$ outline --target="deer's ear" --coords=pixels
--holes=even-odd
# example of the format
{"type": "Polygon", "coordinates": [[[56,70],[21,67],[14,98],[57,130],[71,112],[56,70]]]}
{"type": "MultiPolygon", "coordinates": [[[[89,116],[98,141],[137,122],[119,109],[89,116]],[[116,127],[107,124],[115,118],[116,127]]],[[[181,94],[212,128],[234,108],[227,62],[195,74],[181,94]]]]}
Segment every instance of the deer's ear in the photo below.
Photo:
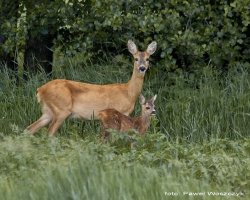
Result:
{"type": "Polygon", "coordinates": [[[156,99],[157,97],[156,93],[151,99],[151,100],[153,104],[156,99]]]}
{"type": "Polygon", "coordinates": [[[138,52],[137,47],[133,41],[132,40],[128,40],[128,49],[131,54],[134,55],[138,52]]]}
{"type": "Polygon", "coordinates": [[[154,41],[148,45],[146,52],[150,55],[152,55],[156,50],[157,46],[157,42],[154,41]]]}
{"type": "Polygon", "coordinates": [[[139,100],[139,101],[141,105],[145,104],[145,98],[141,93],[139,100]]]}

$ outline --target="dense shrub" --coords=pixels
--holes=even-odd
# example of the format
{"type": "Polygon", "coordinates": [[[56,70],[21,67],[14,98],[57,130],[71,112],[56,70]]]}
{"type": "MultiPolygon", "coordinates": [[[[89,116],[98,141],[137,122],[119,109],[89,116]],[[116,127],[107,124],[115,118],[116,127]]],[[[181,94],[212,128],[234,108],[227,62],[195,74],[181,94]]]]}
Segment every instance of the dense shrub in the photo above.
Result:
{"type": "Polygon", "coordinates": [[[227,69],[234,66],[239,62],[249,62],[249,45],[250,41],[248,35],[250,31],[249,27],[250,19],[249,9],[250,1],[226,1],[222,0],[218,1],[178,1],[174,0],[168,1],[163,0],[153,1],[129,1],[123,0],[119,1],[109,0],[104,1],[96,0],[89,1],[81,1],[73,3],[61,11],[65,25],[62,29],[70,35],[67,41],[67,45],[68,53],[73,53],[73,50],[85,51],[89,56],[95,56],[103,52],[110,52],[116,54],[125,48],[125,44],[128,38],[134,38],[141,48],[145,48],[145,45],[152,40],[156,40],[159,44],[158,56],[157,60],[163,68],[169,70],[179,68],[189,71],[211,64],[216,66],[220,69],[227,69]]]}
{"type": "MultiPolygon", "coordinates": [[[[193,71],[208,65],[215,66],[220,69],[226,70],[235,66],[236,63],[245,63],[249,65],[250,57],[250,49],[249,51],[250,40],[248,36],[250,33],[250,0],[227,1],[223,0],[213,1],[182,1],[172,0],[168,1],[162,0],[134,1],[120,0],[122,1],[107,0],[103,1],[99,0],[57,0],[47,3],[35,2],[27,0],[20,4],[20,13],[26,12],[24,7],[27,6],[27,15],[24,21],[20,22],[31,31],[33,35],[38,35],[49,34],[51,31],[57,33],[57,38],[54,40],[57,47],[59,46],[69,56],[78,52],[83,52],[87,58],[92,58],[101,57],[108,54],[115,55],[124,52],[126,41],[130,38],[135,39],[140,48],[144,48],[151,40],[155,40],[159,43],[158,54],[154,58],[161,67],[162,70],[171,70],[182,69],[185,71],[193,71]]],[[[19,31],[11,18],[4,21],[1,25],[1,34],[7,39],[1,47],[0,52],[12,50],[14,48],[8,48],[16,41],[24,41],[20,37],[20,31],[26,30],[20,26],[19,31]]],[[[24,46],[22,43],[16,46],[24,46]]]]}

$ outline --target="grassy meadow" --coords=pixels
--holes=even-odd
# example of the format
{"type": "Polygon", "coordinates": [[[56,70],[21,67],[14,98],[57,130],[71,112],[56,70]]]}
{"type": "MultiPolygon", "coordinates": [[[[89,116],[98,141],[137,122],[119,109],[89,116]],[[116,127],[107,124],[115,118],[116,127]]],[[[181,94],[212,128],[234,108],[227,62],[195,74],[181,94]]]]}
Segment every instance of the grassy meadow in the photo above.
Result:
{"type": "MultiPolygon", "coordinates": [[[[83,62],[80,56],[73,59],[63,59],[55,63],[56,67],[51,77],[47,77],[42,71],[35,75],[31,75],[28,81],[20,80],[17,85],[13,73],[1,66],[0,81],[0,187],[1,199],[92,199],[127,199],[179,199],[249,199],[250,177],[250,133],[250,72],[245,66],[239,66],[225,74],[220,74],[216,72],[209,66],[198,73],[191,74],[179,73],[169,73],[163,76],[156,64],[152,62],[150,70],[146,74],[143,92],[144,96],[158,95],[156,102],[157,116],[153,119],[150,129],[144,138],[134,135],[130,136],[113,132],[111,142],[103,143],[99,137],[100,125],[98,121],[83,121],[76,119],[68,119],[60,129],[56,137],[50,138],[46,133],[46,129],[43,129],[33,137],[23,132],[24,128],[37,119],[41,112],[35,96],[36,88],[53,78],[64,78],[100,84],[127,81],[132,74],[132,62],[121,57],[116,57],[108,62],[102,60],[99,65],[83,62]]],[[[138,115],[141,111],[138,103],[133,114],[138,115]]]]}

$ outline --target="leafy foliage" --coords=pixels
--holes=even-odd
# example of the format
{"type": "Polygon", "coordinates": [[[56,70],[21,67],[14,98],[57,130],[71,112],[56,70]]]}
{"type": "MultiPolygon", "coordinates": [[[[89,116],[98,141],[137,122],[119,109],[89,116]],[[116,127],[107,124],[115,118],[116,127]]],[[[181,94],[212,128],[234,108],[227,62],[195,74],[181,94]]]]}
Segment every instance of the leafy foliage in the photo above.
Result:
{"type": "MultiPolygon", "coordinates": [[[[248,47],[250,42],[248,37],[250,20],[249,1],[235,1],[230,3],[226,1],[217,1],[212,3],[209,1],[159,1],[155,2],[147,1],[117,1],[110,0],[106,1],[93,1],[79,2],[80,5],[84,4],[85,8],[78,11],[82,14],[75,15],[70,26],[65,27],[74,38],[70,39],[72,43],[68,46],[72,52],[72,44],[74,49],[78,49],[95,56],[101,51],[112,52],[121,51],[124,47],[124,43],[130,38],[136,38],[141,46],[152,40],[158,41],[160,47],[158,51],[158,55],[161,59],[159,64],[163,69],[172,70],[178,68],[188,71],[193,71],[210,64],[214,65],[221,69],[227,69],[234,66],[238,62],[249,62],[249,52],[248,47]],[[73,34],[78,33],[76,37],[73,34]],[[77,37],[78,39],[74,42],[77,37]]],[[[72,13],[72,10],[68,9],[66,13],[72,13]]],[[[74,7],[75,3],[68,7],[74,7]]]]}
{"type": "MultiPolygon", "coordinates": [[[[205,66],[209,65],[217,67],[218,69],[227,70],[234,67],[237,63],[249,65],[249,49],[250,41],[248,36],[250,32],[249,25],[250,23],[249,0],[229,1],[220,0],[218,1],[178,1],[174,0],[168,1],[159,0],[155,1],[128,1],[123,0],[119,1],[109,0],[104,1],[98,0],[75,0],[34,1],[25,0],[19,8],[20,12],[25,12],[24,8],[27,8],[26,26],[35,35],[40,35],[52,33],[58,33],[54,43],[68,56],[74,55],[78,52],[83,52],[87,58],[92,58],[95,62],[97,57],[103,57],[107,54],[116,55],[122,52],[125,48],[125,44],[128,39],[134,38],[141,48],[152,40],[156,40],[159,45],[158,54],[156,58],[161,70],[171,71],[179,69],[186,71],[196,71],[205,66]]],[[[0,48],[12,50],[13,42],[20,40],[18,38],[14,39],[17,32],[16,25],[12,19],[5,19],[1,26],[1,35],[6,36],[7,40],[0,48]]]]}

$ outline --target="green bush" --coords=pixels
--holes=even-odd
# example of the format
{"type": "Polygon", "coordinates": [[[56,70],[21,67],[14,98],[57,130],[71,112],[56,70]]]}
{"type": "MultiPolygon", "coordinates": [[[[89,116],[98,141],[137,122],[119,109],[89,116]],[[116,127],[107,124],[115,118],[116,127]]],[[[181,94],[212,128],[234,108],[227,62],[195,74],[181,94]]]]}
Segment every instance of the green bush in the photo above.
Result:
{"type": "Polygon", "coordinates": [[[103,53],[107,53],[116,54],[125,49],[126,40],[133,37],[142,49],[152,40],[156,40],[159,45],[158,54],[155,58],[163,70],[173,70],[180,68],[186,71],[193,71],[208,65],[216,66],[220,69],[226,70],[235,66],[236,63],[240,63],[249,62],[249,47],[250,41],[248,35],[249,33],[250,15],[249,9],[250,1],[231,1],[231,3],[223,0],[211,2],[212,1],[178,1],[174,0],[170,1],[161,0],[155,1],[129,1],[123,0],[119,1],[109,0],[104,1],[98,0],[75,2],[63,9],[60,14],[65,17],[63,20],[67,22],[63,28],[69,32],[71,37],[65,45],[68,49],[67,53],[71,53],[75,50],[86,52],[90,57],[99,56],[103,53]],[[79,6],[76,13],[75,10],[77,5],[79,6]]]}
{"type": "Polygon", "coordinates": [[[83,52],[86,58],[91,58],[95,62],[107,55],[116,55],[122,53],[128,53],[125,45],[128,39],[134,39],[141,49],[145,48],[150,41],[155,40],[158,42],[159,46],[157,53],[154,58],[160,66],[159,70],[174,71],[178,69],[191,72],[198,70],[203,67],[208,65],[215,66],[219,69],[226,70],[233,67],[239,63],[249,65],[250,57],[249,45],[250,45],[249,33],[250,15],[249,9],[250,1],[248,0],[226,1],[222,0],[214,1],[181,1],[173,0],[169,1],[161,0],[154,1],[150,0],[146,1],[131,1],[123,0],[119,1],[109,0],[104,1],[98,0],[57,0],[52,2],[44,3],[37,1],[36,2],[25,0],[18,9],[20,13],[25,13],[25,6],[27,9],[27,17],[22,17],[20,29],[15,29],[16,25],[12,18],[3,20],[0,34],[7,38],[6,42],[0,47],[0,54],[4,51],[12,51],[14,43],[18,42],[17,47],[24,46],[22,36],[28,33],[19,33],[25,31],[25,27],[30,30],[32,35],[45,35],[52,32],[58,34],[54,41],[56,46],[61,48],[68,56],[74,55],[78,52],[83,52]]]}

